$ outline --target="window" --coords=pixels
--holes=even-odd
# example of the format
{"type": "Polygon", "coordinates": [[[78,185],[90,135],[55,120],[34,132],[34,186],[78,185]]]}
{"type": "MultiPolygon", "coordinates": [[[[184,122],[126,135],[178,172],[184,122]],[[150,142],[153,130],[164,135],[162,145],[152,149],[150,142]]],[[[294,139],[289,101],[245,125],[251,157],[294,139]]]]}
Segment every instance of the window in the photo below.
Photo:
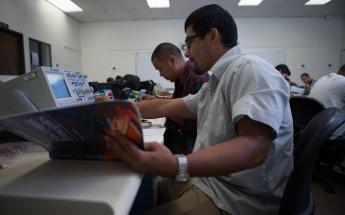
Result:
{"type": "Polygon", "coordinates": [[[52,66],[51,57],[51,48],[50,44],[45,43],[31,38],[29,38],[30,59],[31,65],[31,69],[33,69],[39,66],[52,66]]]}

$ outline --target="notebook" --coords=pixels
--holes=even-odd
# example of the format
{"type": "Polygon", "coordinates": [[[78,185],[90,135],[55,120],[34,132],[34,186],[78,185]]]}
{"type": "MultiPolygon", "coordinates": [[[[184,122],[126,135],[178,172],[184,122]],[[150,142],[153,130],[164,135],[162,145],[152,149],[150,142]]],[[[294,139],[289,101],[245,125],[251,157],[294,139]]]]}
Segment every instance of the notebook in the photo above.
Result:
{"type": "Polygon", "coordinates": [[[41,146],[48,150],[51,158],[87,159],[115,160],[118,158],[116,152],[112,146],[112,142],[106,137],[108,132],[118,132],[127,138],[139,147],[143,149],[143,135],[139,112],[134,102],[121,100],[117,101],[93,103],[52,109],[6,116],[0,118],[0,126],[9,131],[41,146]]]}

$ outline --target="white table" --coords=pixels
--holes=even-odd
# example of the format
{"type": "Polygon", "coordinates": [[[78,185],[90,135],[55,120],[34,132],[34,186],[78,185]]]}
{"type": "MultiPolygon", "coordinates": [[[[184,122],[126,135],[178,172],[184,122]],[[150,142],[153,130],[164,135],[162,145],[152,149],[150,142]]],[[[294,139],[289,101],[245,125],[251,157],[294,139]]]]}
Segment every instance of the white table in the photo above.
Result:
{"type": "MultiPolygon", "coordinates": [[[[18,157],[16,161],[7,168],[0,171],[0,215],[6,215],[25,214],[46,215],[91,214],[103,215],[121,214],[128,214],[136,195],[142,179],[142,175],[134,172],[124,163],[120,161],[67,160],[50,160],[47,152],[37,146],[37,147],[26,153],[18,157]]],[[[144,129],[144,140],[163,142],[163,128],[154,128],[152,129],[144,129]]]]}

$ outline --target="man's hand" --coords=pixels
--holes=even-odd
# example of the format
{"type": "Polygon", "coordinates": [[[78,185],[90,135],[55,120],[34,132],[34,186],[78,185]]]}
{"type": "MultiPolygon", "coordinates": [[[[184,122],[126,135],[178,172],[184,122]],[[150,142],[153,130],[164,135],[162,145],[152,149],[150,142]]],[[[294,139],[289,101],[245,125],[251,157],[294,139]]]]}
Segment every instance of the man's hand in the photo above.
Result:
{"type": "Polygon", "coordinates": [[[96,102],[102,102],[111,101],[111,99],[107,96],[96,96],[95,99],[96,102]]]}
{"type": "Polygon", "coordinates": [[[144,95],[141,97],[140,96],[140,100],[150,100],[157,99],[157,97],[153,95],[146,94],[144,95]]]}
{"type": "Polygon", "coordinates": [[[120,159],[128,163],[135,171],[143,173],[148,173],[161,176],[165,176],[169,177],[177,175],[178,170],[176,157],[170,152],[170,150],[163,145],[156,142],[149,142],[145,143],[145,151],[140,149],[139,147],[129,140],[116,132],[109,132],[107,137],[109,142],[113,146],[116,151],[116,153],[120,159]]]}

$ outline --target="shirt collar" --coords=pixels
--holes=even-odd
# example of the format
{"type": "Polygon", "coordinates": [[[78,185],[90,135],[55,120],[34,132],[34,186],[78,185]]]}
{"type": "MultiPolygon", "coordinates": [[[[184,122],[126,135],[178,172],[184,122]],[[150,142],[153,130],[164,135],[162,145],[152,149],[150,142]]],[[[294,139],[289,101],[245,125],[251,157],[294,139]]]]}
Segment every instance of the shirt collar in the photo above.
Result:
{"type": "Polygon", "coordinates": [[[228,66],[239,56],[243,54],[243,51],[240,45],[236,45],[225,53],[222,57],[218,59],[216,63],[211,67],[210,72],[213,74],[211,75],[215,76],[219,81],[228,66]]]}

